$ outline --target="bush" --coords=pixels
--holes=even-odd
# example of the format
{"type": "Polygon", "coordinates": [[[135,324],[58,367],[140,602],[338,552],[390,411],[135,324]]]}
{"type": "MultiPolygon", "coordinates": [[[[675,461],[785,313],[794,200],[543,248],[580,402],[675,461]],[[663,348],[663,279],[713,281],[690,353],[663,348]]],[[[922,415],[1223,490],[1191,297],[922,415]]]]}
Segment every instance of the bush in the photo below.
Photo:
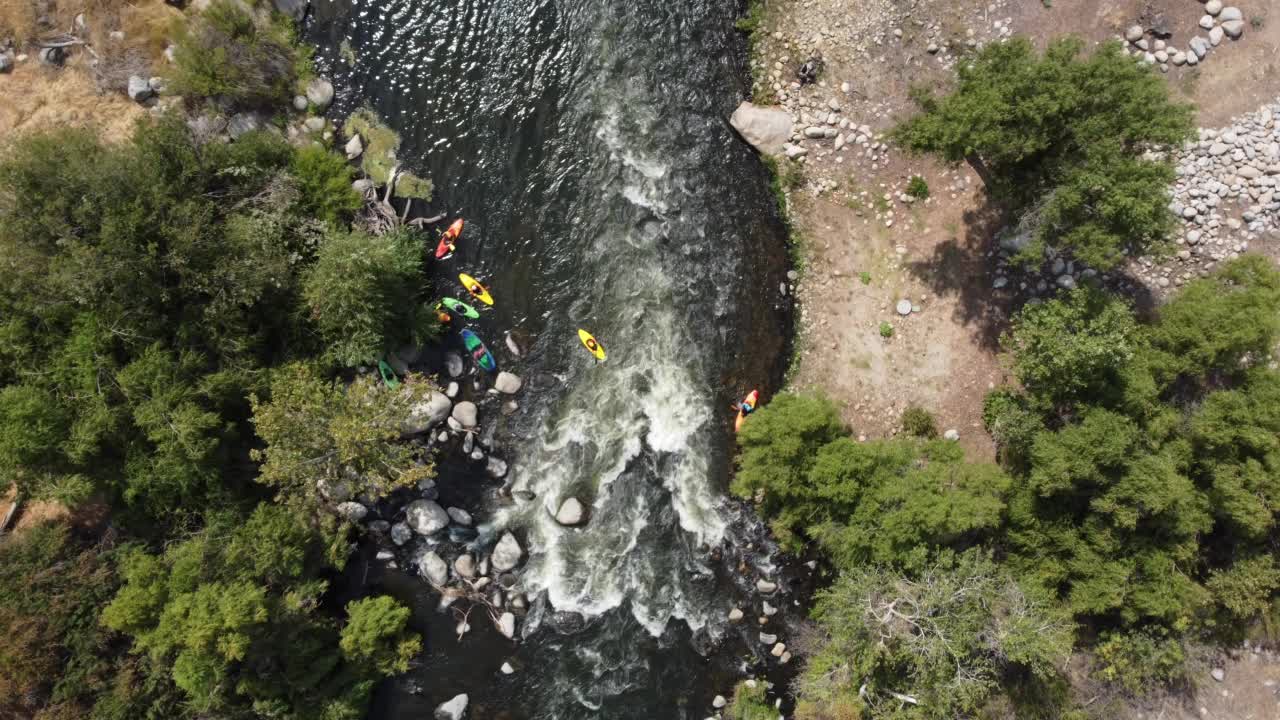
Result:
{"type": "Polygon", "coordinates": [[[1156,627],[1124,633],[1105,633],[1095,651],[1097,665],[1093,674],[1104,681],[1118,685],[1128,692],[1139,696],[1149,694],[1159,687],[1187,679],[1186,661],[1187,655],[1182,641],[1163,628],[1156,627]]]}
{"type": "Polygon", "coordinates": [[[930,190],[928,185],[924,178],[918,175],[913,175],[910,179],[907,186],[906,193],[912,197],[921,200],[927,199],[930,195],[930,190]]]}
{"type": "Polygon", "coordinates": [[[250,12],[232,0],[215,0],[204,12],[190,17],[175,30],[174,57],[168,80],[172,92],[188,97],[221,100],[244,106],[268,106],[285,102],[291,98],[298,82],[300,55],[296,47],[291,27],[283,17],[273,17],[250,12]]]}
{"type": "Polygon", "coordinates": [[[298,150],[290,165],[290,173],[296,181],[301,195],[299,206],[303,215],[331,223],[347,220],[364,204],[361,196],[352,187],[354,172],[349,164],[339,155],[319,146],[311,145],[298,150]]]}
{"type": "Polygon", "coordinates": [[[911,436],[927,439],[935,439],[938,435],[936,422],[932,414],[923,408],[916,406],[909,406],[902,414],[900,423],[902,431],[911,436]]]}
{"type": "Polygon", "coordinates": [[[879,326],[879,333],[882,338],[889,339],[894,335],[894,328],[888,321],[882,321],[879,326]]]}
{"type": "Polygon", "coordinates": [[[726,716],[732,720],[776,720],[778,713],[772,703],[768,702],[765,682],[758,680],[741,681],[735,688],[730,703],[726,709],[726,716]]]}
{"type": "Polygon", "coordinates": [[[362,231],[335,230],[330,231],[318,251],[315,265],[306,273],[303,292],[313,319],[328,349],[326,355],[344,366],[375,362],[388,348],[424,341],[439,332],[435,315],[425,303],[422,291],[425,282],[422,270],[424,242],[419,233],[406,229],[378,237],[362,231]]]}
{"type": "Polygon", "coordinates": [[[1084,42],[1073,38],[1055,40],[1040,56],[1026,38],[986,46],[971,60],[959,65],[955,90],[941,99],[919,90],[914,93],[922,112],[893,129],[892,138],[911,151],[933,153],[951,163],[969,162],[996,200],[1021,217],[1034,239],[1019,255],[1026,262],[1040,262],[1045,246],[1061,249],[1100,270],[1117,266],[1127,252],[1140,252],[1160,245],[1175,221],[1168,209],[1167,187],[1174,177],[1170,159],[1147,156],[1148,149],[1175,147],[1193,135],[1192,106],[1171,102],[1166,85],[1155,72],[1126,56],[1118,43],[1107,43],[1083,59],[1084,42]]]}

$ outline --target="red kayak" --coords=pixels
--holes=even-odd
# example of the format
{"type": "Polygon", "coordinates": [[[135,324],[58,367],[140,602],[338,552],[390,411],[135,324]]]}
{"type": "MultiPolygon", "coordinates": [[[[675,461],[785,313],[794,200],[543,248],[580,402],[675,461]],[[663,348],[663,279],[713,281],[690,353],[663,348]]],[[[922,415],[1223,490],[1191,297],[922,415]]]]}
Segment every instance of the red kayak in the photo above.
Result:
{"type": "Polygon", "coordinates": [[[455,248],[455,242],[462,231],[464,223],[463,219],[458,219],[443,233],[435,251],[435,258],[442,259],[454,252],[455,248]]]}

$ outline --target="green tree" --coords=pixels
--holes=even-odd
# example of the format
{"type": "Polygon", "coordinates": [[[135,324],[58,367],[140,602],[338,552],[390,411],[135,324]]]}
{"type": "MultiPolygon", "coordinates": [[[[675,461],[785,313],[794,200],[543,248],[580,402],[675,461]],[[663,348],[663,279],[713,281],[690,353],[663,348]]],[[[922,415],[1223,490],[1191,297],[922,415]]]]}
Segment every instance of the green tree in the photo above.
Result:
{"type": "Polygon", "coordinates": [[[216,99],[244,105],[268,105],[289,99],[297,81],[300,58],[290,25],[284,19],[226,0],[216,0],[201,12],[190,16],[178,25],[174,41],[174,57],[168,80],[173,91],[186,97],[216,99]]]}
{"type": "Polygon", "coordinates": [[[389,390],[371,375],[360,376],[348,385],[323,378],[312,366],[290,363],[272,376],[270,401],[252,397],[253,425],[266,447],[253,450],[253,458],[261,463],[258,481],[275,489],[280,502],[315,510],[326,496],[338,502],[359,495],[384,496],[397,487],[411,487],[422,479],[434,476],[432,464],[417,460],[418,450],[402,441],[402,435],[416,408],[435,387],[425,378],[410,374],[398,390],[389,390]]]}
{"type": "Polygon", "coordinates": [[[1116,266],[1126,250],[1139,251],[1159,243],[1173,222],[1164,193],[1173,174],[1168,161],[1147,159],[1143,153],[1152,148],[1176,146],[1192,135],[1192,107],[1171,102],[1166,85],[1150,69],[1125,56],[1116,42],[1102,45],[1090,56],[1081,58],[1084,42],[1073,38],[1055,40],[1040,56],[1027,39],[1017,38],[988,45],[971,60],[959,65],[954,89],[941,99],[921,90],[915,94],[922,111],[893,130],[893,139],[910,151],[936,154],[949,162],[968,161],[996,199],[1017,213],[1035,209],[1026,219],[1035,240],[1021,255],[1035,261],[1045,245],[1071,251],[1078,258],[1100,269],[1116,266]]]}
{"type": "Polygon", "coordinates": [[[305,215],[332,223],[348,218],[362,206],[362,198],[352,187],[354,171],[344,158],[322,147],[313,145],[302,148],[296,153],[290,166],[290,173],[298,184],[301,198],[301,210],[305,215]]]}
{"type": "MultiPolygon", "coordinates": [[[[866,716],[914,719],[971,717],[1010,674],[1028,673],[1041,677],[1054,677],[1071,652],[1074,628],[1067,615],[1025,591],[983,551],[972,550],[909,575],[873,566],[847,570],[830,588],[820,593],[813,614],[823,638],[796,683],[799,707],[865,706],[866,716]]],[[[832,717],[813,713],[814,718],[832,717]]]]}
{"type": "Polygon", "coordinates": [[[336,362],[349,366],[375,361],[389,348],[403,344],[421,342],[434,336],[439,331],[435,315],[426,304],[422,289],[423,239],[412,231],[403,230],[377,237],[360,231],[332,231],[319,248],[316,264],[306,274],[304,294],[312,316],[328,348],[328,353],[336,362]]]}
{"type": "Polygon", "coordinates": [[[347,606],[348,621],[341,634],[340,645],[344,656],[348,662],[359,665],[371,665],[380,673],[387,675],[399,674],[407,671],[412,660],[421,650],[420,638],[408,635],[405,630],[410,616],[410,610],[389,597],[381,596],[354,601],[347,606]]]}

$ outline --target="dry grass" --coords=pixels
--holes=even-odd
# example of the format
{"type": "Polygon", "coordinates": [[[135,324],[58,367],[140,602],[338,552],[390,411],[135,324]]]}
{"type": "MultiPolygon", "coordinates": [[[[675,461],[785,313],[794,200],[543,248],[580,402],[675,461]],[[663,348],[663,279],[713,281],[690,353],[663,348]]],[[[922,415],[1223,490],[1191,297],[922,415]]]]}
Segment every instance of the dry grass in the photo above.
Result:
{"type": "Polygon", "coordinates": [[[35,131],[60,126],[79,126],[93,129],[108,141],[121,141],[129,136],[137,119],[146,114],[146,110],[122,95],[100,93],[90,74],[76,64],[61,70],[51,70],[29,61],[17,66],[12,73],[0,76],[0,120],[0,137],[11,137],[14,132],[35,131]]]}

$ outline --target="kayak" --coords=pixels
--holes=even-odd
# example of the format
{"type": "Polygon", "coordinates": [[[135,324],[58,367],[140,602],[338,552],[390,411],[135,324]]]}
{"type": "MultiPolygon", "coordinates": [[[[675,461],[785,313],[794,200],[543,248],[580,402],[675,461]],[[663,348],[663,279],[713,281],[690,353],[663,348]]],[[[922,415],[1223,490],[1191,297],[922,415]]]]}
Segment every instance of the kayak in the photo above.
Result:
{"type": "Polygon", "coordinates": [[[383,360],[378,360],[378,369],[382,379],[388,388],[394,390],[400,386],[400,382],[391,366],[383,360]]]}
{"type": "Polygon", "coordinates": [[[487,289],[472,277],[464,273],[460,273],[459,278],[462,284],[473,297],[487,305],[493,306],[494,302],[487,289]]]}
{"type": "Polygon", "coordinates": [[[441,259],[452,253],[454,249],[453,245],[459,236],[463,228],[464,223],[463,219],[458,219],[443,233],[437,246],[435,253],[436,259],[441,259]]]}
{"type": "MultiPolygon", "coordinates": [[[[744,398],[743,403],[754,410],[757,406],[759,395],[758,390],[753,390],[744,398]]],[[[740,430],[747,416],[740,405],[735,423],[735,433],[740,430]]]]}
{"type": "Polygon", "coordinates": [[[461,332],[465,347],[479,367],[489,372],[494,372],[497,368],[496,362],[491,354],[477,335],[473,332],[464,328],[461,332]]]}
{"type": "Polygon", "coordinates": [[[602,361],[606,360],[606,354],[604,349],[600,343],[596,340],[592,334],[583,329],[579,329],[578,334],[580,339],[584,345],[597,359],[602,361]]]}
{"type": "Polygon", "coordinates": [[[450,310],[470,319],[478,319],[480,316],[477,310],[471,306],[456,299],[448,297],[441,298],[440,303],[450,310]]]}

